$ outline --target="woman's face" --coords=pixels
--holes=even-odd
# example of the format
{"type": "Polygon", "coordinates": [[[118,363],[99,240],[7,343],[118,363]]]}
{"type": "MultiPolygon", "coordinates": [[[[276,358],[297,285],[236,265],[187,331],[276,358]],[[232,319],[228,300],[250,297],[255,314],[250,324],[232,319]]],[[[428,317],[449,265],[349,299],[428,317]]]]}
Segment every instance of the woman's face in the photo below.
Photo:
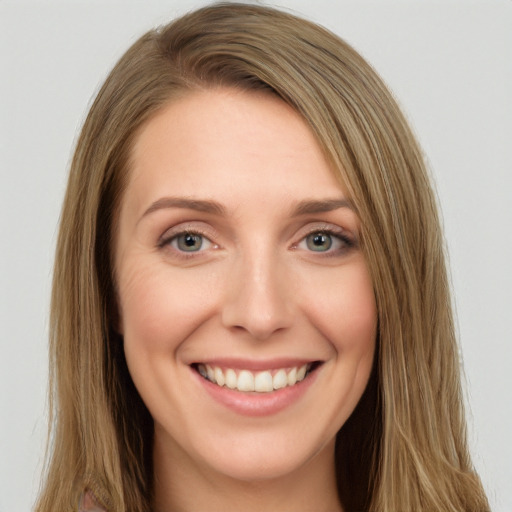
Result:
{"type": "Polygon", "coordinates": [[[338,183],[311,132],[299,115],[282,101],[268,94],[222,89],[191,93],[169,104],[141,130],[133,148],[129,181],[122,201],[115,253],[121,330],[129,371],[154,420],[156,454],[182,465],[246,480],[264,479],[288,475],[320,457],[332,463],[335,435],[354,409],[365,388],[371,370],[376,336],[376,309],[371,280],[359,243],[360,223],[343,187],[338,183]]]}

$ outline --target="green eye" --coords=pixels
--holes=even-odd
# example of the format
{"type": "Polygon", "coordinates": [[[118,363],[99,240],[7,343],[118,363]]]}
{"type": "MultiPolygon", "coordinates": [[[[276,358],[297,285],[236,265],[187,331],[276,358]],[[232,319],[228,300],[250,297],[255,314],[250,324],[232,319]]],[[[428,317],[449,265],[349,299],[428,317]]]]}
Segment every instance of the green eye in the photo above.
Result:
{"type": "Polygon", "coordinates": [[[194,252],[198,251],[202,248],[203,244],[203,237],[200,235],[192,233],[185,233],[178,235],[175,239],[176,246],[180,251],[187,252],[194,252]]]}
{"type": "Polygon", "coordinates": [[[306,237],[306,244],[308,249],[312,251],[319,252],[323,252],[327,251],[331,248],[333,243],[332,236],[326,233],[322,232],[316,232],[311,234],[306,237]]]}

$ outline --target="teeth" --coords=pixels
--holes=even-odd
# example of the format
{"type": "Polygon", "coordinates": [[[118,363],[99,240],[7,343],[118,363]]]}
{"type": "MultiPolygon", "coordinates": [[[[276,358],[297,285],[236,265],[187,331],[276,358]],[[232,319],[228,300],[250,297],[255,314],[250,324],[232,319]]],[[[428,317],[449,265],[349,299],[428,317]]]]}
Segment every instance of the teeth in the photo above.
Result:
{"type": "Polygon", "coordinates": [[[229,388],[234,390],[237,386],[237,377],[235,371],[231,369],[228,369],[225,374],[225,385],[229,388]]]}
{"type": "Polygon", "coordinates": [[[208,374],[205,367],[203,365],[199,365],[198,370],[201,375],[206,378],[208,377],[208,374]]]}
{"type": "Polygon", "coordinates": [[[253,391],[265,393],[284,388],[288,386],[292,386],[304,379],[310,366],[306,364],[300,367],[296,367],[289,369],[280,369],[272,372],[269,370],[258,372],[255,374],[248,370],[239,370],[238,372],[230,368],[223,370],[218,367],[212,367],[209,365],[199,364],[197,367],[198,371],[203,377],[220,386],[225,386],[229,388],[244,392],[249,392],[253,391]]]}
{"type": "Polygon", "coordinates": [[[217,367],[215,367],[214,370],[214,377],[215,381],[219,386],[223,386],[225,383],[225,378],[223,373],[221,369],[217,367]]]}
{"type": "Polygon", "coordinates": [[[274,375],[273,380],[273,388],[276,389],[280,389],[286,387],[288,384],[287,379],[287,375],[284,369],[281,369],[274,375]]]}
{"type": "Polygon", "coordinates": [[[242,370],[238,376],[237,387],[238,391],[254,391],[254,377],[251,372],[246,370],[242,370]]]}
{"type": "Polygon", "coordinates": [[[287,374],[288,385],[292,386],[293,385],[297,382],[297,370],[298,369],[294,368],[287,374]]]}
{"type": "Polygon", "coordinates": [[[262,371],[257,374],[255,378],[255,391],[260,392],[269,392],[273,391],[273,381],[272,376],[269,371],[262,371]]]}

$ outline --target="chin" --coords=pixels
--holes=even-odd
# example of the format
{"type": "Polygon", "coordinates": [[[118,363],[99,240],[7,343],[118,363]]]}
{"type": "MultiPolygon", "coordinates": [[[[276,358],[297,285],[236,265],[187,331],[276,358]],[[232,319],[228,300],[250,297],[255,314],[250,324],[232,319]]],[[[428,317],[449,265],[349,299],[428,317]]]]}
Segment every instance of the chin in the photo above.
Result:
{"type": "Polygon", "coordinates": [[[331,457],[334,462],[334,439],[326,443],[317,442],[309,443],[305,442],[304,436],[298,431],[296,435],[285,435],[285,440],[279,433],[273,436],[256,433],[252,436],[248,435],[230,438],[227,442],[216,445],[216,449],[202,450],[202,458],[213,472],[235,480],[246,482],[262,482],[272,480],[282,480],[301,472],[301,470],[321,459],[331,457]]]}

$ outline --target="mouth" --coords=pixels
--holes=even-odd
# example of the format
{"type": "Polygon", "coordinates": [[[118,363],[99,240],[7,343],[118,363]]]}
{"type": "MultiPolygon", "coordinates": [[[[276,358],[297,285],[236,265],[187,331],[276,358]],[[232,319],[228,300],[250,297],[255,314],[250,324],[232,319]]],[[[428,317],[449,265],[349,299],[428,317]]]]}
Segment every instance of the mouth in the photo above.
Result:
{"type": "Polygon", "coordinates": [[[295,366],[267,369],[257,371],[241,368],[234,368],[205,363],[195,363],[191,366],[202,378],[217,386],[227,388],[236,391],[247,393],[272,393],[281,389],[293,387],[303,381],[323,363],[320,361],[314,361],[295,366]]]}

